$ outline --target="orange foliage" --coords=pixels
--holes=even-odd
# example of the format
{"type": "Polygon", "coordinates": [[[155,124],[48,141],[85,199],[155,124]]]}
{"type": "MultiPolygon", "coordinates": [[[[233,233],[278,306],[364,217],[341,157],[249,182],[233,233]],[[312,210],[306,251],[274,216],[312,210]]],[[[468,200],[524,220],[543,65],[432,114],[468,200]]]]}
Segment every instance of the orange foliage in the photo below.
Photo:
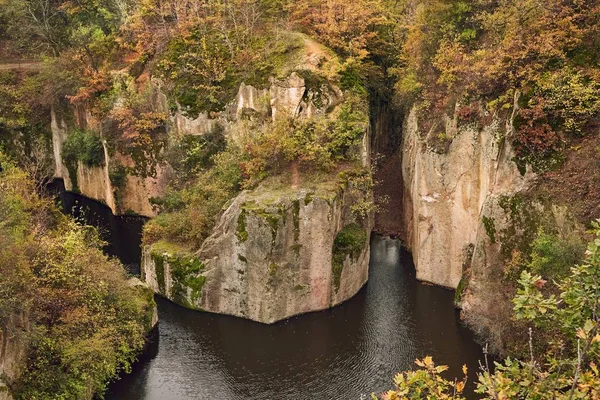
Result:
{"type": "Polygon", "coordinates": [[[364,58],[369,54],[370,46],[378,37],[378,29],[389,23],[386,17],[381,1],[373,0],[357,0],[353,1],[337,0],[304,0],[299,2],[295,2],[290,5],[292,12],[292,21],[299,25],[308,32],[333,49],[345,55],[355,57],[360,59],[364,58]]]}

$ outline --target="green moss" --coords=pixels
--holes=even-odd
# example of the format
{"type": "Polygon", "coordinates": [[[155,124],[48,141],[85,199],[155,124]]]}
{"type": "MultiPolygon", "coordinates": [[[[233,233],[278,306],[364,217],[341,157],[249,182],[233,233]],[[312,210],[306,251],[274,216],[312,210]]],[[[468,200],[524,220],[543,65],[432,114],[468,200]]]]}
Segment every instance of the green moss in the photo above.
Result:
{"type": "Polygon", "coordinates": [[[353,223],[344,227],[337,235],[334,241],[332,251],[332,266],[335,290],[339,290],[342,272],[345,260],[349,255],[352,260],[358,258],[364,249],[368,237],[367,234],[358,224],[353,223]]]}
{"type": "Polygon", "coordinates": [[[468,277],[464,275],[463,275],[456,289],[454,299],[454,303],[455,307],[460,307],[460,304],[465,290],[468,285],[468,277]]]}
{"type": "Polygon", "coordinates": [[[277,272],[279,268],[279,265],[274,263],[271,263],[269,267],[269,274],[271,277],[275,275],[277,272]]]}
{"type": "Polygon", "coordinates": [[[300,250],[303,246],[300,244],[297,243],[293,245],[290,248],[295,252],[297,256],[299,256],[300,250]]]}
{"type": "Polygon", "coordinates": [[[487,234],[491,242],[494,243],[496,242],[496,231],[495,224],[493,219],[486,216],[483,216],[482,221],[487,234]]]}
{"type": "Polygon", "coordinates": [[[523,199],[519,196],[509,196],[501,195],[498,200],[498,204],[505,212],[510,213],[512,219],[517,218],[521,210],[523,203],[523,199]]]}
{"type": "Polygon", "coordinates": [[[111,165],[109,169],[109,178],[112,186],[116,189],[121,188],[125,185],[127,176],[127,170],[125,166],[119,165],[111,165]]]}
{"type": "Polygon", "coordinates": [[[162,254],[158,254],[152,253],[151,257],[154,263],[157,282],[158,284],[160,294],[166,294],[165,286],[164,265],[164,257],[162,254]]]}
{"type": "Polygon", "coordinates": [[[304,202],[305,206],[311,203],[312,201],[312,197],[313,193],[312,192],[308,192],[305,197],[304,202]]]}
{"type": "Polygon", "coordinates": [[[497,234],[502,244],[501,251],[502,259],[505,261],[511,260],[513,251],[516,250],[525,256],[531,253],[531,244],[535,237],[539,227],[549,217],[542,213],[536,212],[530,201],[526,201],[523,197],[517,195],[515,196],[503,196],[499,198],[498,204],[510,218],[510,222],[507,227],[497,234]]]}
{"type": "Polygon", "coordinates": [[[293,203],[293,212],[294,234],[294,240],[296,243],[299,239],[300,227],[300,219],[299,215],[300,211],[300,200],[295,200],[293,203]]]}
{"type": "Polygon", "coordinates": [[[455,292],[454,302],[455,308],[460,308],[463,295],[465,291],[469,284],[471,276],[471,265],[475,247],[472,242],[465,247],[464,252],[464,257],[462,265],[462,274],[461,279],[459,283],[455,292]]]}
{"type": "Polygon", "coordinates": [[[204,270],[204,265],[197,257],[184,247],[163,241],[154,244],[151,249],[151,255],[154,262],[159,286],[161,294],[166,294],[165,281],[165,265],[168,264],[172,282],[171,291],[171,298],[174,302],[189,307],[193,307],[189,300],[190,298],[193,303],[201,297],[202,288],[207,278],[199,274],[204,270]]]}
{"type": "Polygon", "coordinates": [[[275,240],[279,224],[279,222],[281,218],[279,215],[273,214],[262,214],[262,215],[267,221],[271,229],[272,233],[272,237],[273,241],[275,240]]]}
{"type": "Polygon", "coordinates": [[[236,232],[236,236],[240,242],[243,242],[247,241],[248,237],[248,233],[246,229],[246,218],[247,214],[246,210],[242,208],[239,215],[238,220],[237,228],[236,232]]]}

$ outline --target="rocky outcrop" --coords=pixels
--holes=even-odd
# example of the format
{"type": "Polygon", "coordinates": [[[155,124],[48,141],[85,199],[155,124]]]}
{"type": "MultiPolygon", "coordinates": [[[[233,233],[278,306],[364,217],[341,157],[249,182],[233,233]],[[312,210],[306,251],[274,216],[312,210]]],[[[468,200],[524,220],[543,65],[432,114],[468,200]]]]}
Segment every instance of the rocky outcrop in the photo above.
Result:
{"type": "Polygon", "coordinates": [[[427,132],[423,132],[417,121],[417,112],[413,109],[405,120],[402,147],[402,172],[404,183],[404,241],[412,251],[418,279],[455,289],[461,280],[465,261],[470,249],[477,241],[486,205],[500,196],[512,195],[526,188],[531,181],[531,172],[522,176],[513,160],[514,154],[507,140],[503,139],[503,126],[497,118],[479,128],[475,123],[459,126],[457,117],[451,118],[446,117],[443,126],[435,125],[427,132]]]}
{"type": "MultiPolygon", "coordinates": [[[[308,89],[304,79],[294,71],[285,79],[272,79],[269,89],[258,89],[249,85],[242,84],[234,101],[222,112],[211,116],[207,113],[202,113],[196,118],[187,117],[180,111],[171,114],[167,126],[167,137],[171,143],[185,135],[204,135],[218,128],[231,137],[235,137],[237,131],[236,124],[240,121],[257,117],[263,120],[281,118],[308,118],[338,105],[343,97],[339,89],[332,85],[326,84],[317,91],[308,89]],[[318,108],[315,103],[321,104],[318,108]]],[[[90,167],[79,161],[75,171],[69,171],[62,158],[62,149],[71,129],[77,126],[68,126],[65,120],[52,111],[51,129],[55,164],[55,178],[64,179],[66,190],[78,192],[87,197],[104,203],[116,214],[133,213],[149,217],[157,215],[148,199],[163,196],[173,175],[173,170],[166,161],[159,162],[150,176],[140,176],[127,174],[124,181],[117,186],[111,180],[111,168],[115,166],[134,167],[134,162],[131,158],[118,153],[111,155],[104,140],[104,165],[90,167]]],[[[78,125],[97,131],[102,132],[102,123],[94,119],[88,110],[76,110],[78,125]]],[[[151,82],[154,95],[152,102],[157,112],[168,112],[166,96],[160,92],[160,82],[151,82]]],[[[362,156],[364,162],[368,161],[367,150],[362,156]]],[[[365,143],[369,142],[366,136],[365,143]]]]}
{"type": "MultiPolygon", "coordinates": [[[[130,166],[134,163],[130,158],[117,153],[112,156],[109,155],[106,142],[103,142],[104,161],[101,166],[88,166],[79,161],[75,171],[69,171],[62,158],[62,150],[69,133],[69,126],[53,110],[51,114],[52,118],[51,125],[53,148],[53,157],[55,161],[55,178],[63,179],[66,190],[76,192],[107,205],[114,214],[133,213],[149,217],[155,216],[155,211],[150,203],[150,198],[159,196],[164,193],[172,174],[169,166],[165,164],[159,164],[156,168],[155,175],[144,177],[132,175],[125,176],[123,182],[117,186],[111,180],[111,166],[130,166]]],[[[98,123],[87,113],[85,125],[97,130],[98,123]]]]}
{"type": "Polygon", "coordinates": [[[362,192],[354,188],[351,180],[340,187],[333,182],[329,187],[276,190],[263,187],[254,191],[241,193],[226,210],[212,234],[195,254],[163,247],[159,243],[145,248],[142,268],[145,281],[158,293],[187,307],[246,318],[265,323],[272,323],[295,315],[329,308],[351,298],[367,282],[369,263],[369,237],[373,218],[357,219],[352,212],[352,205],[361,200],[370,200],[372,192],[362,192]]]}

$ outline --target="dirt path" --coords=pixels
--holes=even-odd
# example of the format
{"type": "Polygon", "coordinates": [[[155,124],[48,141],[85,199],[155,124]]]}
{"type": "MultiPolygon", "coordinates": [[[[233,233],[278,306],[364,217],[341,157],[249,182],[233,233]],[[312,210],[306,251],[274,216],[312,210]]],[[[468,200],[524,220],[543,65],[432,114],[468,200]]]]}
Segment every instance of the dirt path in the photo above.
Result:
{"type": "Polygon", "coordinates": [[[26,62],[20,63],[0,63],[0,71],[14,70],[35,71],[40,70],[43,64],[42,62],[26,62]]]}

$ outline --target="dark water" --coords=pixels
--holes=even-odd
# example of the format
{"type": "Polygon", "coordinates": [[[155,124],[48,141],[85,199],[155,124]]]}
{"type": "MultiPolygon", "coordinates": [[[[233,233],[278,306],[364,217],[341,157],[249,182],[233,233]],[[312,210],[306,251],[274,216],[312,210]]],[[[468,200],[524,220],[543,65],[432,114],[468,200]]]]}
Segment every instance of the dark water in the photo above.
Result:
{"type": "MultiPolygon", "coordinates": [[[[185,399],[240,400],[368,399],[372,391],[379,392],[391,388],[391,380],[396,372],[413,367],[415,358],[432,355],[437,363],[450,365],[452,373],[459,375],[462,364],[466,362],[473,378],[482,352],[469,331],[460,325],[458,314],[452,307],[453,291],[417,283],[410,255],[402,250],[399,241],[373,235],[369,282],[353,299],[333,309],[301,316],[270,326],[231,317],[188,310],[161,299],[157,299],[160,323],[158,339],[134,368],[133,373],[112,384],[106,397],[110,400],[181,400],[185,399]]],[[[139,263],[139,231],[144,220],[112,217],[107,208],[79,196],[67,194],[62,199],[67,205],[77,201],[78,205],[90,208],[85,215],[98,216],[90,221],[108,228],[109,253],[124,257],[126,263],[139,263]]]]}

